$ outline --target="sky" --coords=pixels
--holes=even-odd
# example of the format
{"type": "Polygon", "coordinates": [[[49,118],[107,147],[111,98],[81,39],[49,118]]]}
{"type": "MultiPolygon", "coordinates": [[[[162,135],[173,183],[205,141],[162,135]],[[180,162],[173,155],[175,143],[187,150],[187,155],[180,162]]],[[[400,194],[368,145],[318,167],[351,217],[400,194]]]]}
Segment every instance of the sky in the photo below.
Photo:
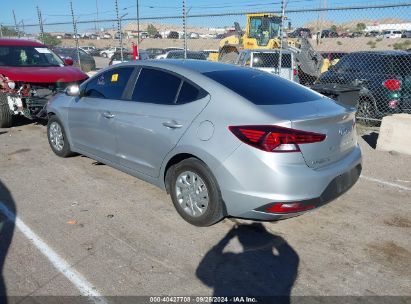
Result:
{"type": "MultiPolygon", "coordinates": [[[[286,14],[294,26],[300,26],[319,17],[330,20],[336,23],[340,23],[358,19],[375,19],[388,18],[411,19],[411,0],[287,0],[287,10],[326,7],[369,5],[379,5],[397,3],[410,3],[408,7],[381,9],[373,9],[336,12],[328,12],[321,14],[317,12],[311,13],[307,12],[286,14]]],[[[66,21],[71,23],[70,0],[15,0],[11,1],[2,1],[0,16],[0,23],[4,25],[14,25],[13,12],[14,9],[17,22],[21,25],[38,24],[37,5],[42,13],[45,31],[71,31],[73,27],[69,24],[63,25],[46,25],[52,23],[66,21]]],[[[186,0],[188,15],[243,12],[248,11],[279,11],[281,7],[281,0],[186,0]]],[[[116,15],[115,6],[115,0],[72,0],[74,13],[78,21],[96,20],[109,19],[114,19],[116,15]]],[[[182,0],[177,1],[165,0],[139,0],[140,18],[170,16],[178,16],[182,14],[182,0]]],[[[193,18],[189,19],[189,24],[211,27],[218,27],[231,26],[236,19],[243,25],[245,19],[240,16],[226,16],[228,17],[193,18]]],[[[136,6],[137,0],[118,0],[119,12],[120,16],[126,14],[125,18],[136,19],[136,6]]],[[[79,31],[84,31],[96,27],[98,23],[93,22],[86,24],[78,24],[79,31]]],[[[115,26],[115,22],[100,22],[97,26],[106,28],[115,26]]],[[[39,32],[39,26],[26,26],[26,32],[39,32]]],[[[182,23],[180,19],[163,19],[156,22],[182,23]]]]}

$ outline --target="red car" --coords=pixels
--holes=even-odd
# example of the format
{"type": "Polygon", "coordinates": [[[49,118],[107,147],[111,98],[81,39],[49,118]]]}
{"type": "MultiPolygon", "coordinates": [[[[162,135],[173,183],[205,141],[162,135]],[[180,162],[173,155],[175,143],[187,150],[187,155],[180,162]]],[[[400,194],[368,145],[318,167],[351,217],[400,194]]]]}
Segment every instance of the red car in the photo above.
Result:
{"type": "Polygon", "coordinates": [[[48,101],[58,92],[63,90],[69,85],[75,83],[79,84],[89,77],[77,68],[71,66],[73,62],[72,58],[67,58],[63,61],[60,57],[55,54],[44,45],[38,42],[28,40],[14,39],[0,39],[0,128],[10,127],[12,124],[12,119],[14,115],[22,115],[28,118],[32,119],[40,117],[46,112],[43,110],[48,101]]]}

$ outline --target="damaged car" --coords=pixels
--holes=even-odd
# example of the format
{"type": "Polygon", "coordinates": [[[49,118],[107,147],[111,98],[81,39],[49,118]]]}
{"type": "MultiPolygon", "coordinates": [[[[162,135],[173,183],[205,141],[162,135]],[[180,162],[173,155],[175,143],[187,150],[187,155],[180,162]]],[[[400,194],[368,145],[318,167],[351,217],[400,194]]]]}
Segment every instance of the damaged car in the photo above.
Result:
{"type": "Polygon", "coordinates": [[[44,45],[35,41],[19,39],[0,39],[0,128],[12,127],[13,116],[21,115],[31,119],[46,117],[46,112],[45,108],[49,100],[57,93],[62,91],[68,86],[74,84],[80,84],[89,77],[86,74],[72,66],[73,61],[70,57],[63,60],[44,45]]]}

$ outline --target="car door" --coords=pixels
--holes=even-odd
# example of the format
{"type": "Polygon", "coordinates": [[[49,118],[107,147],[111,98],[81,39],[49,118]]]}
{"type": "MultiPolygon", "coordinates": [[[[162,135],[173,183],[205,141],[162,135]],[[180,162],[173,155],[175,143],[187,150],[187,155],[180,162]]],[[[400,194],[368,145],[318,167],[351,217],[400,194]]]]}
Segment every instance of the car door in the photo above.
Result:
{"type": "Polygon", "coordinates": [[[113,68],[95,77],[88,82],[83,90],[80,97],[75,99],[69,108],[68,121],[72,144],[75,148],[87,154],[90,154],[112,162],[118,162],[117,154],[117,145],[115,125],[115,114],[113,114],[113,110],[118,102],[122,100],[125,88],[134,70],[134,67],[124,67],[120,68],[113,68]]]}
{"type": "Polygon", "coordinates": [[[189,127],[193,120],[203,109],[210,99],[208,93],[189,81],[173,73],[160,69],[144,67],[140,72],[129,102],[116,115],[118,138],[118,153],[121,165],[138,172],[154,177],[159,176],[160,167],[165,157],[175,146],[184,133],[189,127]]]}

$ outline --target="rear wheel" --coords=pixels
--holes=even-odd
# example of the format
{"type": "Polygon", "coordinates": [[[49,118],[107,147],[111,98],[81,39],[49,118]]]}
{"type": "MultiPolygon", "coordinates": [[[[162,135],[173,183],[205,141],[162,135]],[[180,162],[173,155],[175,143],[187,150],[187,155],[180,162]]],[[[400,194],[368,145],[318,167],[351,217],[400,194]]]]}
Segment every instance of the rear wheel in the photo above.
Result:
{"type": "Polygon", "coordinates": [[[51,116],[48,121],[47,130],[48,140],[51,148],[55,154],[59,156],[64,158],[72,155],[73,153],[71,152],[69,143],[67,139],[66,134],[61,122],[56,116],[51,116]]]}
{"type": "Polygon", "coordinates": [[[0,93],[0,128],[8,128],[12,126],[12,113],[9,107],[8,101],[7,99],[7,95],[3,93],[0,93]]]}
{"type": "Polygon", "coordinates": [[[196,226],[209,226],[221,220],[224,216],[224,207],[218,183],[211,172],[205,164],[196,158],[190,158],[184,160],[169,169],[172,170],[170,177],[170,192],[173,203],[178,213],[188,222],[196,226]]]}
{"type": "Polygon", "coordinates": [[[221,56],[221,60],[220,61],[224,63],[229,63],[234,64],[236,59],[237,59],[238,53],[234,52],[227,52],[229,53],[225,53],[221,56]]]}
{"type": "Polygon", "coordinates": [[[365,125],[366,126],[375,126],[379,123],[376,119],[376,113],[375,108],[372,102],[369,98],[363,98],[361,99],[360,99],[356,116],[358,121],[365,125]]]}
{"type": "Polygon", "coordinates": [[[105,59],[106,58],[108,57],[107,53],[103,53],[102,55],[105,59]]]}

